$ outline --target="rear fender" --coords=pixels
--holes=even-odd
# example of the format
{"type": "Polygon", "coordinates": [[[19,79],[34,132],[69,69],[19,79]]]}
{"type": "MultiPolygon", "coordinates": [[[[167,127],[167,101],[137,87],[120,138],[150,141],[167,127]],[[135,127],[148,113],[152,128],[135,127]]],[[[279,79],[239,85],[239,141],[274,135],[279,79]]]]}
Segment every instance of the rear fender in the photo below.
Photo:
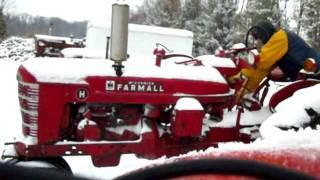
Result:
{"type": "Polygon", "coordinates": [[[278,104],[284,100],[290,97],[298,90],[312,86],[316,84],[320,83],[320,80],[310,79],[306,80],[302,80],[294,82],[291,84],[283,88],[272,95],[269,102],[269,107],[272,112],[275,112],[275,109],[278,104]]]}

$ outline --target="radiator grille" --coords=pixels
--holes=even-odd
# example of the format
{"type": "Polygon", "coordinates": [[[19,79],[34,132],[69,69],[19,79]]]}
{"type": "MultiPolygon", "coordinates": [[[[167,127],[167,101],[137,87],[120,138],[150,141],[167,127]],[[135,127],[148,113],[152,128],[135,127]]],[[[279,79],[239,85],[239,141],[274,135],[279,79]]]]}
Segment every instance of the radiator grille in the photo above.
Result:
{"type": "Polygon", "coordinates": [[[26,136],[30,136],[36,138],[38,137],[38,115],[39,95],[39,86],[38,84],[28,83],[20,81],[18,83],[19,100],[23,122],[22,126],[23,130],[23,134],[26,136]]]}

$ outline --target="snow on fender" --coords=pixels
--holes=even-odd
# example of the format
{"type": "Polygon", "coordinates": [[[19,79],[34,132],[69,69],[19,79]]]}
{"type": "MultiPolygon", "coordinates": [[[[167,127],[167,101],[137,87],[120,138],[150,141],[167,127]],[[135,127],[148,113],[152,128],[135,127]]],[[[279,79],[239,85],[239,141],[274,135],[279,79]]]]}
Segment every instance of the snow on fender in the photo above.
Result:
{"type": "Polygon", "coordinates": [[[286,131],[282,129],[299,128],[306,126],[306,124],[310,123],[310,117],[305,110],[307,108],[311,108],[319,113],[320,111],[320,96],[317,94],[320,90],[320,85],[315,85],[310,87],[302,89],[296,92],[289,98],[283,101],[276,106],[276,112],[261,124],[260,131],[262,138],[283,138],[291,134],[298,134],[293,132],[293,130],[286,131]]]}

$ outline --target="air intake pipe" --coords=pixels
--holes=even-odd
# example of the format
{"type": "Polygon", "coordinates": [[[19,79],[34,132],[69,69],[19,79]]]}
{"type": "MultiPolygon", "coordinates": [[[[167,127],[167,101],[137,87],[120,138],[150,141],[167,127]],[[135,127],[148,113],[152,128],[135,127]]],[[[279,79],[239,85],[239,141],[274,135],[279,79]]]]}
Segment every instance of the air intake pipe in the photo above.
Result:
{"type": "Polygon", "coordinates": [[[123,74],[122,69],[124,67],[121,63],[127,59],[128,32],[129,10],[129,6],[126,4],[113,4],[112,7],[112,14],[111,35],[111,49],[110,53],[111,55],[110,59],[115,62],[114,63],[113,68],[114,68],[117,75],[117,76],[121,76],[123,74]]]}

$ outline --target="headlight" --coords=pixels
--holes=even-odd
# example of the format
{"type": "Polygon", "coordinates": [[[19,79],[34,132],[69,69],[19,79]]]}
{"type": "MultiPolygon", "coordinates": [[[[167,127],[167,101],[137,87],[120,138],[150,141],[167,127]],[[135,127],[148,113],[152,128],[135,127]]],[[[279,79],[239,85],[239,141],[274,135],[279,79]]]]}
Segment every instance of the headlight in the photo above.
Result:
{"type": "Polygon", "coordinates": [[[317,65],[316,61],[312,58],[309,58],[304,61],[304,65],[303,67],[306,72],[315,72],[317,69],[318,68],[317,65]]]}
{"type": "Polygon", "coordinates": [[[248,64],[251,66],[253,66],[257,64],[260,60],[260,56],[257,50],[255,49],[250,51],[249,51],[247,59],[248,64]]]}

